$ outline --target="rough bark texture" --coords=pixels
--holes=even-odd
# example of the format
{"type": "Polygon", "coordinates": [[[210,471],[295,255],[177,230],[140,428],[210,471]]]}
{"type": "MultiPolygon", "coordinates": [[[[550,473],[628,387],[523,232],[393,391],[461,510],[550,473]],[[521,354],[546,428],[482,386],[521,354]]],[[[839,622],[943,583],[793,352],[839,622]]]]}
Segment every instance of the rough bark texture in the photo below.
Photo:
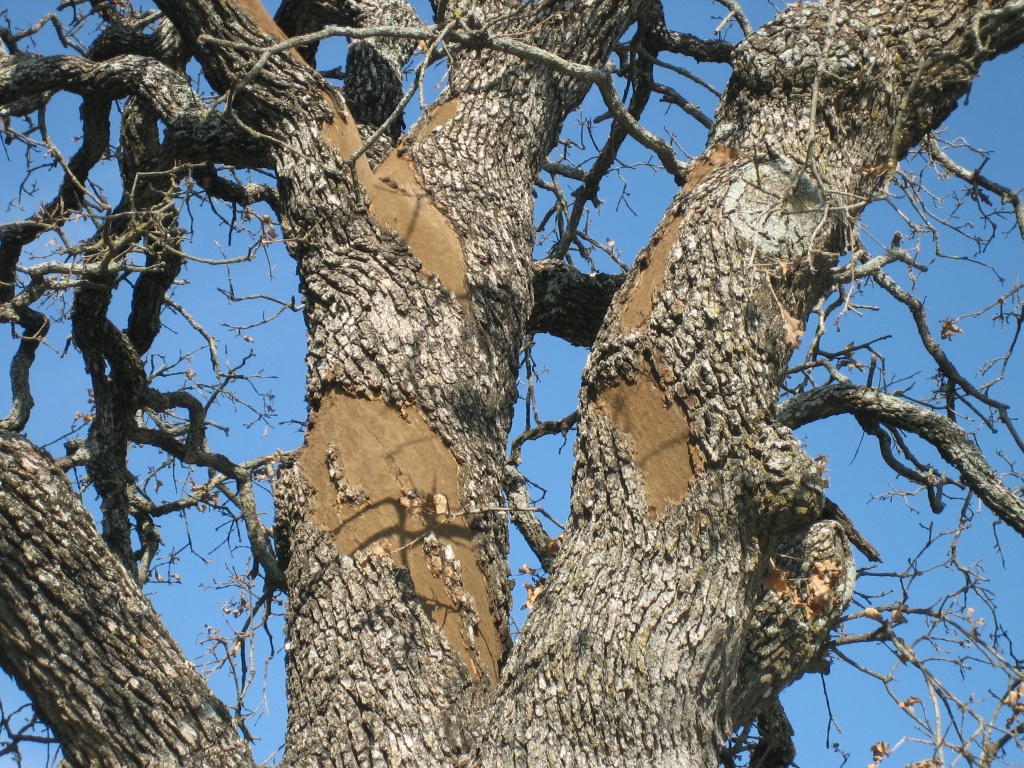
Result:
{"type": "MultiPolygon", "coordinates": [[[[465,50],[452,59],[451,84],[443,97],[374,173],[362,158],[352,168],[343,162],[361,143],[348,112],[302,64],[290,56],[270,60],[258,81],[235,95],[234,106],[251,128],[286,138],[287,145],[275,148],[283,223],[299,267],[308,311],[311,418],[307,448],[279,484],[279,497],[307,500],[278,506],[288,530],[289,578],[310,586],[290,594],[290,763],[301,764],[306,754],[366,721],[404,722],[406,688],[380,685],[372,699],[339,700],[336,709],[301,705],[338,695],[306,626],[316,635],[328,604],[343,611],[342,623],[362,621],[359,603],[340,599],[341,579],[308,580],[303,574],[323,568],[319,538],[335,534],[337,567],[377,596],[392,595],[377,607],[401,636],[416,634],[424,607],[444,622],[445,633],[435,631],[424,667],[423,723],[402,728],[402,739],[385,744],[369,726],[352,735],[351,749],[332,752],[339,765],[369,749],[424,765],[447,762],[452,748],[436,735],[436,713],[448,710],[463,681],[451,674],[452,664],[464,664],[469,679],[493,685],[509,645],[505,518],[482,510],[499,505],[505,440],[514,399],[518,348],[530,307],[531,193],[539,162],[555,140],[563,118],[585,93],[586,85],[487,50],[465,50]],[[460,574],[451,577],[414,531],[448,518],[460,574]],[[357,454],[380,457],[377,463],[345,455],[346,431],[357,421],[373,443],[356,442],[357,454]],[[395,585],[390,552],[404,546],[396,559],[409,569],[417,601],[395,585]],[[295,112],[294,93],[304,93],[309,109],[295,112]],[[401,455],[410,440],[418,447],[401,455]]],[[[603,62],[612,44],[637,15],[631,4],[593,2],[582,24],[557,14],[548,19],[514,18],[512,23],[533,27],[536,42],[573,60],[603,62]]],[[[230,35],[241,25],[254,43],[281,37],[266,14],[245,18],[230,3],[165,3],[161,5],[186,37],[230,35]]],[[[212,41],[199,55],[213,84],[225,88],[244,74],[246,63],[212,41]]],[[[334,674],[373,681],[394,642],[382,635],[334,674]]],[[[500,3],[479,12],[498,14],[500,3]]]]}
{"type": "MultiPolygon", "coordinates": [[[[760,716],[779,723],[775,695],[814,662],[852,592],[851,554],[840,524],[822,517],[824,502],[820,473],[774,410],[786,364],[810,307],[819,299],[879,178],[861,169],[899,159],[955,107],[981,62],[1020,42],[1024,11],[1018,3],[856,2],[794,6],[731,52],[734,71],[704,155],[690,164],[678,195],[626,281],[533,264],[532,185],[566,118],[600,74],[616,40],[636,23],[664,44],[724,59],[730,49],[694,45],[664,30],[655,0],[585,0],[529,4],[499,0],[437,10],[464,33],[462,45],[449,47],[450,81],[440,98],[388,154],[350,160],[397,102],[396,78],[409,42],[382,38],[351,46],[345,99],[309,66],[314,47],[262,57],[266,47],[326,23],[409,25],[405,3],[285,1],[275,21],[258,0],[156,0],[181,39],[157,48],[168,65],[123,55],[100,65],[0,56],[0,98],[22,100],[33,77],[104,100],[136,94],[124,121],[136,147],[158,146],[157,117],[169,126],[164,151],[273,166],[277,181],[274,203],[301,280],[308,336],[308,428],[305,445],[275,482],[279,554],[287,579],[289,721],[284,765],[711,766],[729,733],[760,716]],[[506,519],[499,508],[519,349],[526,331],[551,332],[593,348],[583,379],[571,523],[548,585],[513,648],[510,638],[506,519]],[[210,117],[176,90],[180,49],[195,55],[211,85],[228,99],[232,121],[210,117]],[[508,53],[525,42],[559,56],[558,62],[508,53]]],[[[250,760],[221,708],[167,638],[123,568],[132,565],[124,456],[140,400],[140,359],[160,328],[154,309],[176,272],[173,250],[150,244],[153,272],[124,333],[106,321],[112,276],[98,274],[75,302],[76,337],[94,380],[103,417],[93,429],[90,467],[104,496],[107,550],[53,463],[18,437],[4,437],[0,478],[3,561],[28,566],[0,580],[0,662],[17,677],[78,764],[246,764],[250,760]]],[[[125,179],[142,170],[165,173],[172,157],[124,157],[125,179]]],[[[176,221],[154,190],[139,204],[167,231],[176,221]]],[[[0,276],[12,274],[21,244],[5,231],[0,276]]],[[[12,313],[25,329],[38,319],[12,313]]]]}
{"type": "Polygon", "coordinates": [[[0,664],[32,698],[39,714],[53,728],[71,765],[119,767],[129,765],[238,766],[253,765],[248,746],[240,738],[224,705],[213,695],[190,661],[183,655],[128,572],[96,532],[93,521],[68,480],[48,456],[17,435],[0,432],[0,561],[6,565],[0,571],[0,664]]]}
{"type": "Polygon", "coordinates": [[[526,330],[532,333],[549,333],[578,346],[590,346],[596,337],[614,295],[624,282],[624,276],[599,274],[585,275],[561,260],[547,259],[533,263],[533,283],[534,305],[526,330]]]}
{"type": "Polygon", "coordinates": [[[491,712],[493,738],[477,749],[482,764],[529,766],[557,753],[563,765],[626,764],[703,766],[715,763],[717,747],[737,724],[751,721],[809,662],[853,591],[849,547],[837,524],[817,521],[823,504],[820,476],[793,436],[770,418],[787,358],[809,308],[828,287],[823,277],[846,247],[850,226],[878,180],[861,173],[862,164],[898,158],[952,110],[995,41],[961,34],[975,14],[972,6],[907,3],[886,13],[869,3],[795,6],[736,49],[734,71],[709,144],[609,313],[585,369],[571,526],[558,566],[510,658],[491,712]],[[801,616],[795,599],[764,587],[771,568],[791,569],[808,579],[815,571],[828,580],[828,600],[801,616]]]}

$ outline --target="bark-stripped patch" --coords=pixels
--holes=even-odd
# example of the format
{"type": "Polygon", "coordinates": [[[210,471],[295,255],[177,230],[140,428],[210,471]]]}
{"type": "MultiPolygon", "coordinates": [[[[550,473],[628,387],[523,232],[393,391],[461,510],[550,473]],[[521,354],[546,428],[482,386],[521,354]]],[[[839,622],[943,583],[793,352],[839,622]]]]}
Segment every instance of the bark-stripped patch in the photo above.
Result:
{"type": "Polygon", "coordinates": [[[427,120],[422,126],[418,134],[426,134],[442,126],[454,118],[458,112],[460,105],[460,99],[456,96],[442,103],[432,106],[427,120]]]}
{"type": "Polygon", "coordinates": [[[694,473],[691,463],[689,443],[690,433],[689,421],[683,408],[674,402],[666,402],[665,394],[648,378],[640,378],[636,383],[623,383],[600,393],[597,399],[597,408],[617,427],[632,438],[632,459],[642,473],[646,499],[653,518],[661,518],[668,507],[682,502],[694,473]]]}
{"type": "Polygon", "coordinates": [[[620,323],[623,333],[629,333],[643,326],[648,322],[655,303],[664,286],[669,253],[676,242],[681,218],[677,216],[664,223],[655,234],[654,241],[641,257],[644,261],[642,265],[638,264],[639,272],[631,289],[620,316],[620,323]]]}
{"type": "Polygon", "coordinates": [[[438,209],[420,182],[409,160],[397,151],[393,151],[378,168],[373,178],[363,180],[370,200],[369,214],[380,224],[389,227],[403,237],[413,255],[420,260],[426,273],[436,274],[444,286],[453,292],[467,314],[470,310],[465,281],[465,269],[460,241],[449,221],[438,209]]]}
{"type": "Polygon", "coordinates": [[[711,174],[718,167],[727,164],[740,157],[739,150],[721,143],[716,143],[707,155],[696,158],[687,170],[686,180],[682,190],[683,194],[689,193],[705,178],[711,174]]]}
{"type": "MultiPolygon", "coordinates": [[[[378,224],[397,232],[405,241],[411,252],[422,262],[424,273],[437,275],[443,285],[453,293],[467,315],[471,312],[465,284],[465,267],[462,248],[457,234],[447,218],[437,207],[422,185],[410,161],[396,148],[385,160],[374,174],[364,155],[356,161],[355,170],[367,193],[370,217],[378,224]]],[[[345,157],[351,156],[361,147],[363,140],[345,108],[333,93],[325,89],[322,94],[334,112],[334,119],[323,126],[323,137],[345,157]]],[[[259,0],[236,0],[241,8],[252,17],[264,32],[279,40],[287,39],[259,0]]],[[[436,108],[422,131],[429,131],[441,126],[455,116],[459,107],[458,99],[454,98],[436,108]]],[[[294,48],[289,53],[298,61],[304,61],[294,48]]]]}
{"type": "MultiPolygon", "coordinates": [[[[646,325],[664,285],[669,255],[678,235],[681,217],[674,215],[661,223],[649,246],[639,258],[634,269],[639,271],[620,316],[620,328],[627,334],[646,325]]],[[[741,153],[735,148],[717,142],[705,155],[697,158],[689,165],[685,184],[681,194],[687,194],[718,168],[739,159],[741,153]]]]}
{"type": "Polygon", "coordinates": [[[424,537],[430,532],[450,546],[461,567],[461,588],[478,610],[486,612],[489,601],[486,578],[477,565],[471,533],[459,506],[459,480],[456,459],[415,408],[410,408],[403,414],[384,403],[328,392],[313,415],[299,463],[315,492],[313,515],[318,525],[332,534],[340,551],[355,556],[358,551],[389,552],[398,564],[407,568],[422,605],[478,678],[485,670],[493,684],[497,679],[501,645],[493,620],[485,614],[476,627],[464,627],[467,600],[452,593],[451,586],[433,572],[424,554],[424,537]],[[336,457],[335,478],[328,467],[328,456],[336,457]],[[476,636],[476,649],[467,644],[466,637],[476,636]],[[448,514],[437,514],[446,503],[448,514]]]}
{"type": "MultiPolygon", "coordinates": [[[[393,230],[403,238],[412,254],[422,263],[424,275],[433,274],[453,293],[467,315],[471,312],[465,282],[465,264],[460,240],[449,220],[439,209],[422,184],[411,162],[399,147],[392,151],[375,171],[371,169],[364,155],[355,162],[355,171],[368,197],[370,217],[379,225],[393,230]]],[[[351,156],[361,147],[362,141],[357,129],[343,108],[337,108],[334,121],[323,124],[324,138],[345,157],[351,156]]],[[[457,100],[453,100],[437,111],[424,129],[445,123],[457,110],[457,100]]]]}

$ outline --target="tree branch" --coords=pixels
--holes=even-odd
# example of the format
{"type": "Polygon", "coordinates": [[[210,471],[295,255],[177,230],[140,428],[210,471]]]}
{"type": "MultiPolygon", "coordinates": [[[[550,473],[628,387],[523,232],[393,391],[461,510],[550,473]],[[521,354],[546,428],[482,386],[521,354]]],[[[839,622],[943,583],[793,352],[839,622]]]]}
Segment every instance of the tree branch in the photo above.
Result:
{"type": "Polygon", "coordinates": [[[625,275],[592,274],[585,275],[575,268],[557,259],[547,259],[533,262],[534,307],[527,326],[527,333],[547,333],[563,339],[576,346],[589,346],[596,337],[614,295],[625,280],[625,275]]]}
{"type": "Polygon", "coordinates": [[[0,664],[31,697],[38,712],[55,731],[70,762],[76,765],[114,765],[253,766],[250,752],[236,732],[226,708],[213,695],[190,661],[184,656],[134,582],[96,532],[92,518],[50,456],[16,434],[0,433],[0,560],[7,565],[0,571],[0,664]]]}
{"type": "Polygon", "coordinates": [[[945,460],[960,471],[962,480],[1002,520],[1019,533],[1024,534],[1024,500],[1002,483],[968,433],[948,418],[922,407],[871,388],[848,385],[835,385],[816,389],[788,400],[778,406],[776,416],[780,422],[793,429],[836,414],[847,413],[877,421],[891,427],[914,433],[934,446],[945,460]]]}

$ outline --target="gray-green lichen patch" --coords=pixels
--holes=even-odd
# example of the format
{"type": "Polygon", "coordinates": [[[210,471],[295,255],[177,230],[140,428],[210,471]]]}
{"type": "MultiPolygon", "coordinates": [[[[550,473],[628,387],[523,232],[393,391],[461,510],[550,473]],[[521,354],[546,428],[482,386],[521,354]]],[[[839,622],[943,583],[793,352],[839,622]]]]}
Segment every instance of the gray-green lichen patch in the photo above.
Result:
{"type": "Polygon", "coordinates": [[[801,168],[791,160],[779,158],[770,160],[755,159],[742,167],[727,191],[723,203],[724,213],[730,218],[739,236],[751,244],[753,257],[771,257],[785,262],[800,257],[827,215],[825,200],[819,185],[801,168]]]}

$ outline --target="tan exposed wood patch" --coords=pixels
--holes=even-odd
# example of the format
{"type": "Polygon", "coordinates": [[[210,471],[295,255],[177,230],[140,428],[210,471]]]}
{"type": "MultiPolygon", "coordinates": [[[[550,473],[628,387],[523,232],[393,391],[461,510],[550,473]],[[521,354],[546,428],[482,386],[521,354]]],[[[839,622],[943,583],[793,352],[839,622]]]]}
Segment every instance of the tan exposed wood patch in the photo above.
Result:
{"type": "MultiPolygon", "coordinates": [[[[262,31],[280,41],[288,39],[286,34],[281,30],[260,0],[233,0],[237,5],[255,21],[262,31]]],[[[299,62],[306,63],[293,47],[288,53],[299,62]]]]}
{"type": "MultiPolygon", "coordinates": [[[[375,222],[396,232],[404,239],[411,252],[422,262],[424,273],[437,275],[445,287],[452,291],[467,315],[471,312],[465,283],[465,266],[461,243],[453,227],[423,187],[410,162],[396,148],[374,173],[364,155],[356,161],[355,170],[367,193],[370,216],[375,222]]],[[[324,99],[333,107],[334,119],[322,126],[324,138],[344,157],[352,156],[362,145],[363,140],[343,104],[331,92],[323,90],[324,99]]],[[[287,38],[259,0],[235,0],[239,7],[252,17],[262,30],[279,40],[287,38]]],[[[458,98],[453,98],[435,109],[423,130],[433,130],[454,117],[459,107],[458,98]]],[[[305,63],[295,49],[290,52],[297,61],[305,63]]]]}
{"type": "MultiPolygon", "coordinates": [[[[640,271],[620,316],[620,326],[625,334],[643,327],[648,321],[655,302],[663,288],[669,253],[676,240],[680,222],[676,215],[660,225],[650,245],[638,261],[640,271]]],[[[717,168],[738,159],[741,153],[735,148],[717,142],[707,154],[694,160],[688,169],[683,193],[687,193],[717,168]]]]}
{"type": "Polygon", "coordinates": [[[632,459],[642,472],[647,503],[653,518],[660,518],[668,507],[682,502],[686,494],[689,482],[694,476],[689,447],[690,429],[688,419],[682,407],[673,402],[667,403],[664,395],[649,378],[644,377],[633,383],[623,383],[599,393],[597,406],[615,426],[632,438],[633,446],[632,459]]]}
{"type": "Polygon", "coordinates": [[[488,611],[489,601],[485,576],[477,565],[471,534],[459,504],[458,467],[451,453],[414,407],[402,414],[383,402],[327,393],[314,415],[298,462],[315,492],[313,515],[320,527],[332,534],[341,552],[356,557],[358,552],[389,553],[399,565],[407,568],[419,600],[476,677],[486,671],[492,683],[498,679],[498,663],[501,647],[495,625],[488,611]],[[423,540],[430,531],[441,542],[450,546],[461,567],[461,589],[472,602],[481,619],[476,626],[466,626],[467,602],[452,594],[437,566],[437,554],[426,557],[423,540]],[[331,476],[331,455],[334,459],[335,478],[331,476]],[[439,514],[447,503],[447,514],[439,514]]]}
{"type": "MultiPolygon", "coordinates": [[[[411,162],[399,149],[392,151],[374,173],[363,155],[356,162],[355,170],[368,196],[370,217],[379,225],[393,230],[403,238],[412,253],[423,265],[424,274],[436,274],[445,287],[452,291],[467,315],[471,311],[465,283],[465,266],[461,243],[453,227],[424,188],[411,162]]],[[[363,143],[358,130],[342,108],[338,108],[334,121],[323,125],[324,137],[344,156],[352,156],[363,143]]],[[[454,115],[458,108],[457,101],[453,99],[437,110],[427,125],[441,124],[454,115]]]]}
{"type": "Polygon", "coordinates": [[[370,200],[370,214],[379,224],[389,227],[403,237],[412,253],[422,262],[424,271],[438,276],[444,286],[453,292],[466,313],[470,311],[469,300],[465,284],[465,269],[461,244],[447,217],[442,214],[422,186],[410,162],[398,152],[392,152],[377,169],[376,176],[370,180],[364,180],[370,200]]]}
{"type": "Polygon", "coordinates": [[[453,97],[443,103],[433,107],[427,121],[422,130],[428,132],[440,127],[454,118],[458,111],[460,106],[460,101],[458,97],[453,97]]]}
{"type": "Polygon", "coordinates": [[[654,238],[654,242],[649,246],[643,258],[645,259],[620,315],[620,325],[624,333],[629,333],[643,326],[648,322],[655,303],[664,285],[669,253],[676,240],[680,222],[679,217],[674,217],[660,227],[654,238]]]}
{"type": "Polygon", "coordinates": [[[716,143],[708,154],[694,160],[687,171],[686,180],[683,189],[683,193],[688,193],[698,184],[718,167],[727,164],[740,157],[739,150],[721,143],[716,143]]]}

